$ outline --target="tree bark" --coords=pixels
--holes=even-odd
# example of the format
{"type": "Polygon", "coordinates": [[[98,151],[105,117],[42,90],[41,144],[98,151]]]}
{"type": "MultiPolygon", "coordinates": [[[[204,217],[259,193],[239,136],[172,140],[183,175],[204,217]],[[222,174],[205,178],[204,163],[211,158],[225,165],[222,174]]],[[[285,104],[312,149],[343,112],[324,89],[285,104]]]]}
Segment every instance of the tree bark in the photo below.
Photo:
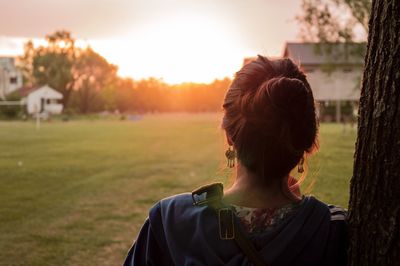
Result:
{"type": "Polygon", "coordinates": [[[350,186],[349,219],[349,265],[377,266],[382,265],[400,265],[400,0],[373,0],[369,26],[368,44],[362,84],[359,114],[358,133],[355,152],[354,171],[350,186]]]}

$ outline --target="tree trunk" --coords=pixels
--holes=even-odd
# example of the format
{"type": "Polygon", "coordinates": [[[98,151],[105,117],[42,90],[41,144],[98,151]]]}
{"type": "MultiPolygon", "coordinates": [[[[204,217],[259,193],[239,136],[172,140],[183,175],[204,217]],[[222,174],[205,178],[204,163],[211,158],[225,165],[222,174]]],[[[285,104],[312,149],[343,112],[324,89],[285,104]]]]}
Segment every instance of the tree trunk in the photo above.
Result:
{"type": "Polygon", "coordinates": [[[68,107],[70,97],[71,95],[72,90],[71,88],[67,88],[64,90],[60,92],[63,94],[63,99],[61,101],[63,105],[63,112],[66,111],[69,106],[68,107]]]}
{"type": "Polygon", "coordinates": [[[360,102],[358,132],[355,153],[354,172],[351,182],[349,210],[349,265],[377,266],[382,265],[400,265],[400,0],[373,0],[369,26],[368,46],[366,55],[360,102]]]}

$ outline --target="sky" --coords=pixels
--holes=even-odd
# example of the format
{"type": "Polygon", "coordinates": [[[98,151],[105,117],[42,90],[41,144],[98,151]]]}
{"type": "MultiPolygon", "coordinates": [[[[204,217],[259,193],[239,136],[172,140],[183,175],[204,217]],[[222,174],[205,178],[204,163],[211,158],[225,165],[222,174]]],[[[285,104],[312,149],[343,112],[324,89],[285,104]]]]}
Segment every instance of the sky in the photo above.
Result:
{"type": "Polygon", "coordinates": [[[60,29],[68,30],[79,42],[90,46],[109,61],[119,67],[119,75],[136,79],[151,77],[161,78],[169,83],[194,82],[210,82],[216,78],[231,77],[241,66],[244,58],[261,54],[269,56],[278,56],[282,54],[285,42],[298,40],[299,27],[294,17],[301,12],[300,7],[301,0],[123,0],[0,0],[1,13],[0,18],[0,55],[17,55],[22,53],[23,43],[32,38],[37,44],[48,34],[60,29]]]}

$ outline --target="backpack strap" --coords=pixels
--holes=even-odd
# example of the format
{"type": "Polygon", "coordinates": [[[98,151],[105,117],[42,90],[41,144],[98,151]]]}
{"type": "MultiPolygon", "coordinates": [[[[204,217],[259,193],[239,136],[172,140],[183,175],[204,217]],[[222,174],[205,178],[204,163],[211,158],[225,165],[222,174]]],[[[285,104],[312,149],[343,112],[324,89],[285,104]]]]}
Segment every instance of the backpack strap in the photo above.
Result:
{"type": "Polygon", "coordinates": [[[223,187],[222,183],[213,183],[192,191],[193,206],[199,206],[206,205],[212,208],[216,213],[218,219],[219,229],[219,235],[222,240],[235,240],[236,244],[253,264],[257,266],[264,266],[266,265],[261,256],[256,249],[253,244],[248,238],[237,223],[234,212],[230,206],[226,205],[222,202],[223,192],[223,187]]]}

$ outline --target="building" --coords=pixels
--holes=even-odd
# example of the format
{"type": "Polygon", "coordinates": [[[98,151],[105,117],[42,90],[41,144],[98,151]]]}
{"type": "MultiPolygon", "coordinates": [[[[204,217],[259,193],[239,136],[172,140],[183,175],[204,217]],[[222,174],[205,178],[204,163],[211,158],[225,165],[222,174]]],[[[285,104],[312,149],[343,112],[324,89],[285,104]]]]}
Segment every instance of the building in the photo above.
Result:
{"type": "Polygon", "coordinates": [[[13,94],[16,94],[21,97],[21,104],[26,105],[26,109],[29,114],[33,115],[41,113],[42,114],[59,114],[62,112],[63,108],[61,101],[63,99],[63,95],[59,92],[52,88],[47,85],[42,86],[26,86],[19,89],[13,92],[13,94]]]}
{"type": "Polygon", "coordinates": [[[19,88],[23,86],[23,80],[22,73],[15,65],[15,58],[13,57],[0,57],[0,100],[5,100],[6,95],[11,93],[19,88]]]}
{"type": "Polygon", "coordinates": [[[365,43],[352,43],[348,44],[340,43],[319,44],[315,43],[286,43],[284,50],[283,57],[291,59],[298,64],[305,73],[312,89],[315,100],[319,103],[319,111],[321,120],[330,121],[335,120],[336,122],[354,120],[354,112],[356,111],[360,95],[360,84],[363,71],[364,55],[366,47],[365,43]]]}
{"type": "MultiPolygon", "coordinates": [[[[340,43],[321,44],[317,43],[286,43],[282,57],[291,59],[300,66],[305,73],[312,89],[314,97],[317,102],[319,116],[321,121],[335,121],[337,122],[354,120],[354,114],[357,110],[360,96],[360,83],[363,71],[364,54],[366,47],[365,43],[352,43],[348,44],[340,43]]],[[[256,58],[244,58],[245,65],[256,58]]],[[[271,58],[275,60],[280,58],[271,58]]]]}

